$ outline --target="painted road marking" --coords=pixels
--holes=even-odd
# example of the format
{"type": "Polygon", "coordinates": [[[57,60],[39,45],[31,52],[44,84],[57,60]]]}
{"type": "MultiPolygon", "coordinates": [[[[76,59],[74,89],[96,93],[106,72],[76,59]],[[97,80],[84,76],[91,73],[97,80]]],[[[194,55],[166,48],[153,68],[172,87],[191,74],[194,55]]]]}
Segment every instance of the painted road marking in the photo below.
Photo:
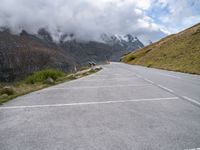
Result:
{"type": "Polygon", "coordinates": [[[190,102],[199,106],[200,106],[200,102],[197,101],[193,99],[186,96],[183,96],[183,98],[190,102]]]}
{"type": "Polygon", "coordinates": [[[174,91],[170,89],[159,84],[157,84],[150,80],[146,78],[144,78],[141,76],[137,74],[134,74],[139,78],[141,78],[146,81],[161,88],[171,93],[174,93],[174,91]]]}
{"type": "MultiPolygon", "coordinates": [[[[111,80],[109,81],[113,80],[122,81],[126,81],[134,78],[110,78],[112,79],[106,78],[108,79],[105,78],[103,79],[89,79],[79,80],[82,82],[89,82],[100,81],[111,80]]],[[[75,81],[75,80],[74,79],[74,81],[75,81]]]]}
{"type": "Polygon", "coordinates": [[[200,148],[193,148],[191,149],[183,149],[186,150],[200,150],[200,148]]]}
{"type": "Polygon", "coordinates": [[[139,78],[144,78],[140,75],[136,74],[134,75],[139,78]]]}
{"type": "Polygon", "coordinates": [[[174,93],[174,91],[164,86],[158,84],[157,86],[163,89],[172,93],[174,93]]]}
{"type": "MultiPolygon", "coordinates": [[[[89,79],[79,80],[82,82],[88,82],[101,81],[109,80],[112,81],[110,80],[124,81],[129,80],[134,78],[109,78],[99,79],[91,78],[89,79]]],[[[74,79],[74,81],[75,81],[75,80],[74,79]]]]}
{"type": "Polygon", "coordinates": [[[170,77],[178,79],[180,79],[182,78],[174,75],[172,75],[162,73],[158,73],[161,75],[170,77]]]}
{"type": "Polygon", "coordinates": [[[148,79],[144,78],[144,80],[152,84],[154,84],[154,82],[148,79]]]}
{"type": "Polygon", "coordinates": [[[144,99],[139,99],[127,100],[111,101],[94,102],[89,102],[75,103],[59,104],[54,104],[44,105],[40,105],[24,106],[16,106],[4,107],[0,107],[0,110],[11,109],[17,109],[32,108],[38,108],[53,107],[57,107],[72,106],[90,105],[104,104],[119,103],[135,102],[141,102],[150,101],[148,102],[155,101],[170,100],[176,100],[180,98],[176,97],[168,97],[166,98],[160,98],[144,99]]]}
{"type": "Polygon", "coordinates": [[[60,87],[51,87],[43,90],[47,90],[60,89],[86,89],[101,88],[110,88],[115,87],[113,88],[117,87],[115,88],[120,87],[136,87],[147,86],[151,86],[151,84],[134,84],[130,85],[115,85],[101,86],[86,86],[72,87],[62,87],[64,88],[60,87]]]}

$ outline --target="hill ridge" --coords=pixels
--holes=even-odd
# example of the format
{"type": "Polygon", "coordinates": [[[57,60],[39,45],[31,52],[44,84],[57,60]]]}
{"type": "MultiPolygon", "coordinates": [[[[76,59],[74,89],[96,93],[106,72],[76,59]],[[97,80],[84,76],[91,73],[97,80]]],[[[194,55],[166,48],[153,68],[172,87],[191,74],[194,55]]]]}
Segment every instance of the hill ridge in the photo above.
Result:
{"type": "Polygon", "coordinates": [[[123,56],[120,61],[130,64],[134,64],[141,65],[149,67],[153,67],[163,69],[177,71],[196,74],[200,74],[200,23],[197,24],[180,32],[179,33],[170,35],[152,44],[123,56]]]}

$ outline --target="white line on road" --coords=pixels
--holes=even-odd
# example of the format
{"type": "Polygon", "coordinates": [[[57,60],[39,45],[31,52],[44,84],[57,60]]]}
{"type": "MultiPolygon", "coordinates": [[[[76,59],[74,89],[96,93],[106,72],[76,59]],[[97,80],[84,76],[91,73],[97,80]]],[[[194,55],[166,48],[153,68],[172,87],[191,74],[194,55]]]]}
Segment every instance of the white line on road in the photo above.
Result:
{"type": "Polygon", "coordinates": [[[183,96],[183,98],[190,102],[195,104],[199,106],[200,106],[200,102],[197,101],[193,99],[186,96],[183,96]]]}
{"type": "Polygon", "coordinates": [[[135,74],[136,77],[141,78],[146,81],[152,84],[156,84],[154,82],[148,79],[141,76],[142,75],[135,74]]]}
{"type": "Polygon", "coordinates": [[[144,78],[144,80],[150,83],[154,84],[154,82],[148,79],[144,78]]]}
{"type": "Polygon", "coordinates": [[[161,75],[170,77],[178,79],[180,79],[182,78],[177,76],[166,74],[162,73],[158,73],[161,75]]]}
{"type": "MultiPolygon", "coordinates": [[[[94,78],[82,79],[81,82],[92,82],[96,81],[109,80],[117,80],[118,81],[123,80],[121,81],[133,79],[133,77],[131,76],[129,77],[120,77],[106,78],[101,78],[97,79],[99,78],[94,78]]],[[[74,81],[76,81],[75,79],[74,81]]]]}
{"type": "Polygon", "coordinates": [[[183,149],[186,150],[200,150],[200,148],[193,148],[191,149],[183,149]]]}
{"type": "Polygon", "coordinates": [[[130,85],[115,85],[101,86],[86,86],[72,87],[62,87],[64,88],[60,87],[51,87],[43,90],[59,89],[88,89],[92,88],[90,89],[95,88],[108,88],[117,87],[115,88],[120,87],[136,87],[145,86],[149,86],[152,84],[134,84],[130,85]]]}
{"type": "Polygon", "coordinates": [[[135,74],[136,77],[141,78],[142,78],[142,76],[137,74],[135,74]]]}
{"type": "Polygon", "coordinates": [[[165,89],[165,90],[170,92],[173,93],[174,91],[168,88],[158,84],[157,86],[163,89],[165,89]]]}
{"type": "Polygon", "coordinates": [[[180,98],[177,97],[169,97],[165,98],[160,98],[144,99],[139,99],[127,100],[111,101],[94,102],[89,102],[75,103],[59,104],[54,104],[44,105],[40,105],[24,106],[16,106],[4,107],[0,107],[0,110],[11,109],[17,109],[32,108],[38,108],[53,107],[57,107],[72,106],[88,105],[104,104],[119,103],[135,102],[140,102],[151,101],[155,101],[170,100],[176,100],[180,98]]]}

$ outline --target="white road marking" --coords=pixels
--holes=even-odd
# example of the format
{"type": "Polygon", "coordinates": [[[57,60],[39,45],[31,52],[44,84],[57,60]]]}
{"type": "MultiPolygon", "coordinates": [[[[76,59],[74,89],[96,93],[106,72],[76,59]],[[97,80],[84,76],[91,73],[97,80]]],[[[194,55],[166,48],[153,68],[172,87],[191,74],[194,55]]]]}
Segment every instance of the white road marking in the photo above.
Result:
{"type": "Polygon", "coordinates": [[[180,79],[182,78],[177,76],[166,74],[162,73],[158,73],[161,75],[170,77],[178,79],[180,79]]]}
{"type": "Polygon", "coordinates": [[[144,80],[150,83],[154,84],[154,82],[148,79],[144,78],[144,80]]]}
{"type": "Polygon", "coordinates": [[[142,78],[142,76],[137,74],[135,74],[136,77],[141,78],[142,78]]]}
{"type": "Polygon", "coordinates": [[[86,89],[101,88],[105,88],[120,87],[136,87],[145,86],[149,86],[152,84],[133,84],[129,85],[115,85],[101,86],[86,86],[72,87],[62,87],[64,88],[60,87],[51,87],[43,90],[59,89],[86,89]]]}
{"type": "Polygon", "coordinates": [[[141,76],[142,75],[135,74],[136,77],[141,78],[146,81],[152,84],[156,84],[154,82],[148,79],[141,76]]]}
{"type": "Polygon", "coordinates": [[[155,101],[170,100],[176,100],[180,98],[177,97],[169,97],[165,98],[160,98],[144,99],[139,99],[127,100],[111,101],[94,102],[89,102],[75,103],[59,104],[54,104],[44,105],[40,105],[24,106],[16,106],[4,107],[0,107],[0,110],[11,109],[17,109],[32,108],[37,108],[52,107],[57,107],[72,106],[88,105],[104,104],[119,103],[135,102],[140,102],[151,101],[155,101]]]}
{"type": "Polygon", "coordinates": [[[158,84],[157,86],[163,89],[172,93],[174,92],[174,91],[168,88],[158,84]]]}
{"type": "Polygon", "coordinates": [[[200,150],[200,148],[193,148],[191,149],[183,149],[186,150],[200,150]]]}
{"type": "MultiPolygon", "coordinates": [[[[84,79],[82,78],[81,82],[91,82],[89,81],[93,82],[96,81],[107,80],[105,79],[95,79],[97,78],[84,79]]],[[[75,79],[74,81],[76,81],[75,79]]]]}
{"type": "MultiPolygon", "coordinates": [[[[88,79],[90,78],[86,79],[81,80],[81,82],[91,82],[96,81],[109,80],[119,80],[117,81],[123,80],[121,81],[133,79],[133,77],[129,76],[131,77],[122,78],[118,77],[110,78],[105,78],[101,79],[103,78],[98,79],[92,78],[88,79]]],[[[76,81],[75,79],[74,81],[76,81]]]]}
{"type": "Polygon", "coordinates": [[[184,99],[188,100],[188,101],[193,103],[199,106],[200,106],[200,102],[197,101],[193,99],[186,96],[183,96],[184,99]]]}

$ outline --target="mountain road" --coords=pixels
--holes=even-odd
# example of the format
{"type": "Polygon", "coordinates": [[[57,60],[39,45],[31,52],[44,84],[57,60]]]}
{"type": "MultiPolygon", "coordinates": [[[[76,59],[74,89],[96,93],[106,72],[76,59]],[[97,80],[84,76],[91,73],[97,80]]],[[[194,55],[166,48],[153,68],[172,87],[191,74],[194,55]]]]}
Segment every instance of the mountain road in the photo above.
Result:
{"type": "Polygon", "coordinates": [[[113,62],[107,65],[104,65],[102,70],[94,74],[75,80],[57,85],[19,97],[0,106],[0,150],[187,150],[200,148],[200,76],[145,67],[113,62]]]}

